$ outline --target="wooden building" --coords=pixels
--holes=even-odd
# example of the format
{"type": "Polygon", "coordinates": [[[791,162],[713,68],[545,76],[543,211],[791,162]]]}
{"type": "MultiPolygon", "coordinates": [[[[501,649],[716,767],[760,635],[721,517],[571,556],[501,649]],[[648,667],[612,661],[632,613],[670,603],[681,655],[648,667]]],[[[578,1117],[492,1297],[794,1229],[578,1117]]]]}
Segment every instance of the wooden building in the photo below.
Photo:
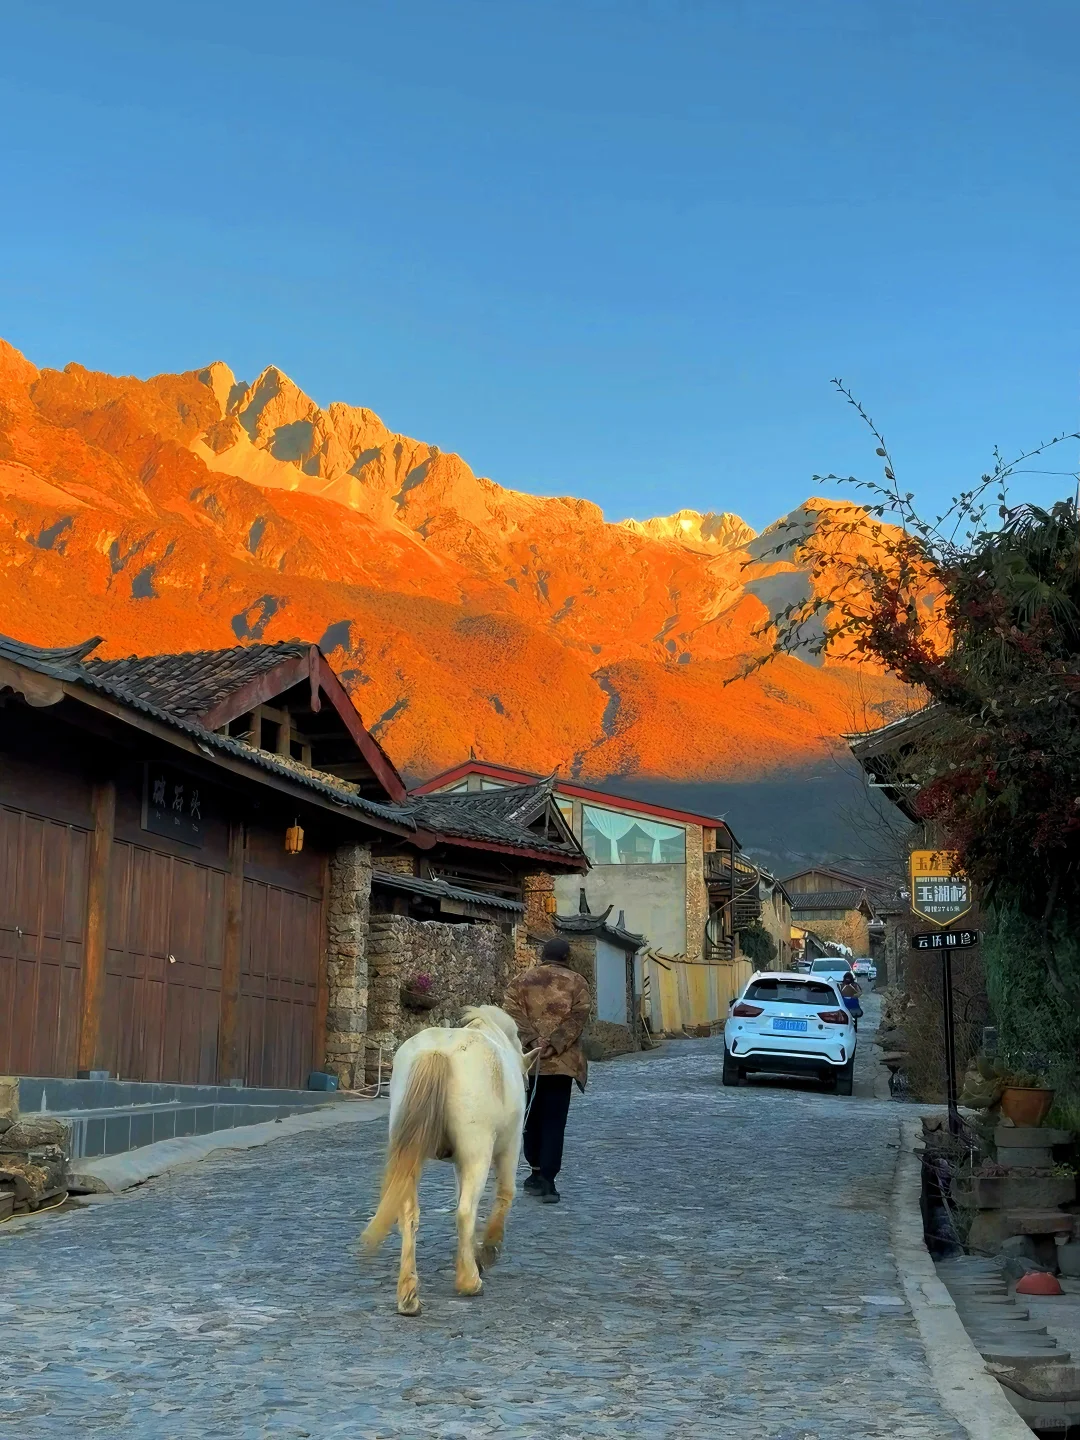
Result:
{"type": "Polygon", "coordinates": [[[350,1084],[363,1069],[372,874],[377,898],[408,920],[502,927],[511,951],[523,941],[530,893],[550,892],[553,873],[583,874],[588,864],[549,795],[533,795],[528,810],[496,817],[461,804],[451,816],[428,811],[413,799],[317,647],[296,643],[115,660],[92,660],[97,643],[46,651],[0,636],[0,1073],[67,1077],[101,1071],[123,1079],[202,1084],[241,1080],[249,1085],[297,1088],[324,1065],[350,1084]]]}

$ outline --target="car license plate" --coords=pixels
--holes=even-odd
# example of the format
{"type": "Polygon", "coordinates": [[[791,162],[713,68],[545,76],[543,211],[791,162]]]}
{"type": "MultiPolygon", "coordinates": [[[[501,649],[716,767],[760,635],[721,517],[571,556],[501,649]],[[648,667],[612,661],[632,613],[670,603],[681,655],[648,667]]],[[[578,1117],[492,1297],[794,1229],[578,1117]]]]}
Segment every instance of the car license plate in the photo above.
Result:
{"type": "Polygon", "coordinates": [[[803,1019],[779,1018],[774,1018],[773,1023],[773,1029],[777,1031],[784,1031],[804,1033],[807,1031],[807,1021],[803,1019]]]}

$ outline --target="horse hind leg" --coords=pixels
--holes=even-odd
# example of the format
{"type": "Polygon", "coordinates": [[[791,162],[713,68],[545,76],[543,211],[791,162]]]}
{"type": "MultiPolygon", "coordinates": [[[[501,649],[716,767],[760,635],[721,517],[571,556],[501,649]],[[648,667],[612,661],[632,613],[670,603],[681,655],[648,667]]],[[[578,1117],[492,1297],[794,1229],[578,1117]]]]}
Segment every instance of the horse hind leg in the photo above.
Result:
{"type": "Polygon", "coordinates": [[[496,1194],[495,1203],[488,1221],[478,1256],[480,1265],[488,1269],[498,1258],[503,1245],[506,1220],[514,1198],[516,1185],[517,1152],[515,1147],[506,1146],[495,1154],[496,1184],[496,1194]]]}
{"type": "Polygon", "coordinates": [[[416,1268],[416,1240],[419,1218],[418,1191],[414,1181],[403,1198],[399,1219],[401,1235],[401,1253],[397,1289],[397,1308],[399,1313],[406,1316],[417,1316],[421,1310],[418,1279],[416,1268]]]}
{"type": "Polygon", "coordinates": [[[490,1164],[490,1155],[483,1157],[472,1156],[459,1160],[457,1168],[460,1188],[457,1212],[458,1245],[456,1267],[456,1290],[462,1295],[476,1295],[482,1291],[482,1282],[477,1262],[475,1236],[478,1206],[490,1164]]]}

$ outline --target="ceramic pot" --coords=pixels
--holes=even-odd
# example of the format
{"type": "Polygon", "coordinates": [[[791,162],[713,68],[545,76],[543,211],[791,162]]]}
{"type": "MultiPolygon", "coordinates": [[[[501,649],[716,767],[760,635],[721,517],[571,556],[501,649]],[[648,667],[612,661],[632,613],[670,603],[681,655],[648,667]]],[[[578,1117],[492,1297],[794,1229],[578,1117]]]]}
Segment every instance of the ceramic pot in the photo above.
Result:
{"type": "Polygon", "coordinates": [[[1002,1113],[1010,1119],[1016,1126],[1034,1127],[1041,1126],[1053,1105],[1055,1091],[1049,1089],[1029,1087],[1009,1087],[1004,1088],[1000,1103],[1002,1113]]]}

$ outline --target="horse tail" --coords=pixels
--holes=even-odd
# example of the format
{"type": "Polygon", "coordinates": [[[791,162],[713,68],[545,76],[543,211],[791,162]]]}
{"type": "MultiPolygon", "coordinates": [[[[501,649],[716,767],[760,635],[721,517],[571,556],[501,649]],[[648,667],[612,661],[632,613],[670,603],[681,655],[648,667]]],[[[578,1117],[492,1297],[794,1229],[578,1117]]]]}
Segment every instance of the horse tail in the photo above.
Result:
{"type": "Polygon", "coordinates": [[[370,1251],[377,1249],[399,1218],[404,1200],[414,1191],[426,1160],[448,1152],[445,1118],[450,1070],[449,1056],[443,1051],[429,1050],[420,1055],[411,1068],[405,1093],[391,1133],[380,1201],[375,1214],[362,1233],[360,1242],[370,1251]]]}

